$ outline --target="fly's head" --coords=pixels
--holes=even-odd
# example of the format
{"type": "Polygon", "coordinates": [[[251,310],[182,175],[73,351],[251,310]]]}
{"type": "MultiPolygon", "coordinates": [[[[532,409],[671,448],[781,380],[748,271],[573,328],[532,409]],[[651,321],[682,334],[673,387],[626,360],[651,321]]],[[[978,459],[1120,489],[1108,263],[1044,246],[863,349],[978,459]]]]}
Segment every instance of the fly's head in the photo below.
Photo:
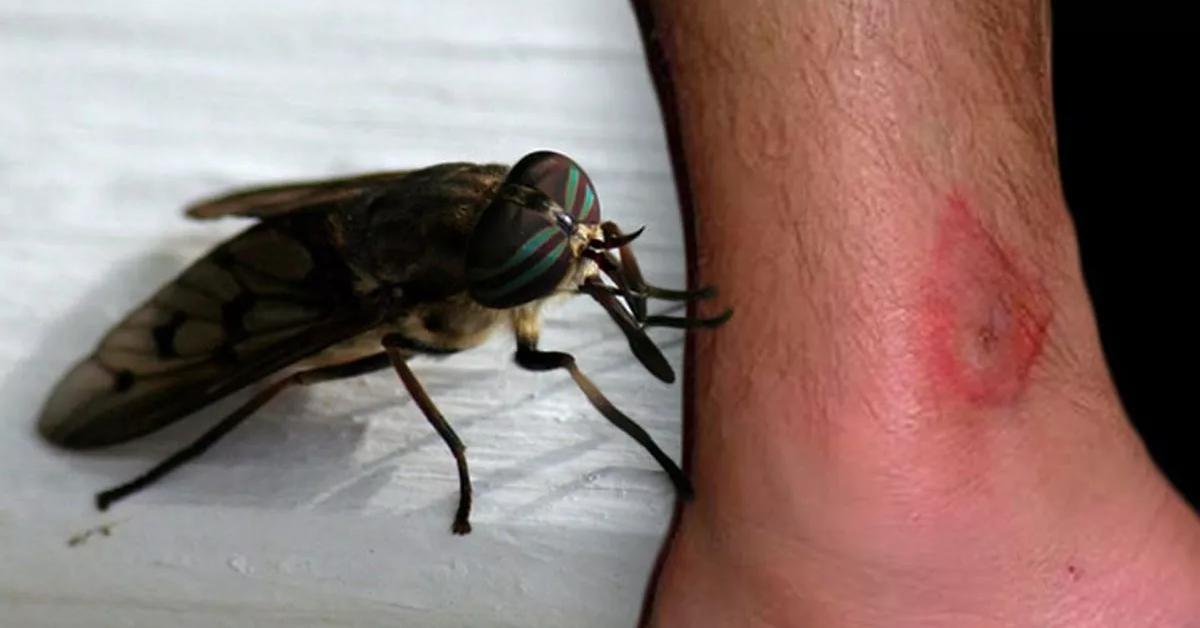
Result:
{"type": "Polygon", "coordinates": [[[601,225],[600,204],[589,177],[572,159],[557,153],[541,151],[526,156],[512,168],[490,204],[483,212],[469,240],[466,259],[469,291],[472,298],[484,306],[502,309],[517,307],[563,292],[575,292],[585,283],[599,274],[594,258],[604,245],[604,230],[601,225]]]}
{"type": "Polygon", "coordinates": [[[645,283],[630,245],[642,230],[625,235],[613,222],[601,221],[600,205],[589,177],[571,158],[544,150],[524,157],[510,171],[489,206],[483,212],[468,243],[466,262],[469,294],[478,304],[499,309],[522,307],[560,293],[586,293],[600,303],[624,333],[635,356],[655,376],[664,381],[673,381],[674,373],[666,359],[644,331],[647,326],[663,326],[681,328],[718,326],[730,318],[731,310],[711,319],[648,315],[645,307],[649,297],[678,302],[709,298],[716,292],[709,288],[694,291],[662,289],[645,283]]]}

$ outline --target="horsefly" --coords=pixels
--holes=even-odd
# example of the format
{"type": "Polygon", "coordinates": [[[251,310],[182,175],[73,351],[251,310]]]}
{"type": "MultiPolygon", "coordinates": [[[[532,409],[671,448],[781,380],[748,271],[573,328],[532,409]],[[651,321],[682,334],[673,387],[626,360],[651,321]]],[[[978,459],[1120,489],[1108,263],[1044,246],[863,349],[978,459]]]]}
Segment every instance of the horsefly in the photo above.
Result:
{"type": "Polygon", "coordinates": [[[646,315],[647,298],[687,301],[712,297],[713,289],[683,291],[658,288],[645,283],[629,244],[642,232],[624,233],[614,223],[601,221],[599,200],[585,171],[565,155],[544,151],[529,154],[512,167],[451,162],[422,169],[277,185],[238,191],[197,203],[186,210],[191,218],[252,217],[259,221],[199,259],[106,334],[94,352],[71,370],[50,394],[39,420],[39,432],[51,442],[72,449],[94,448],[130,440],[162,427],[255,382],[277,377],[199,438],[135,479],[96,495],[100,510],[152,483],[202,453],[284,389],[393,368],[420,409],[450,449],[457,463],[459,499],[451,530],[458,535],[470,532],[471,485],[463,444],[407,365],[413,356],[450,354],[480,345],[495,330],[507,325],[516,336],[515,364],[532,371],[565,369],[597,411],[646,449],[663,468],[682,497],[692,494],[688,478],[639,425],[616,408],[578,368],[572,354],[538,349],[540,308],[549,297],[566,293],[585,293],[597,301],[622,331],[634,355],[658,380],[674,382],[673,369],[644,331],[647,326],[714,327],[728,320],[731,310],[711,319],[646,315]]]}

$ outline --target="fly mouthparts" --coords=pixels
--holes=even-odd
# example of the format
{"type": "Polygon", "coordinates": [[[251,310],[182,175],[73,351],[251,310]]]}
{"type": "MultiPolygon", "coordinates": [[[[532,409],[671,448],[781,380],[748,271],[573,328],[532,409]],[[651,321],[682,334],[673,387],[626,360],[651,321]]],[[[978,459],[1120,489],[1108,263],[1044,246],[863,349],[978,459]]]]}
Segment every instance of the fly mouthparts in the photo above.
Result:
{"type": "Polygon", "coordinates": [[[630,312],[609,292],[605,286],[594,279],[590,279],[581,286],[581,290],[588,294],[602,306],[625,335],[631,350],[637,359],[657,378],[666,383],[674,383],[675,373],[661,351],[648,336],[630,312]]]}

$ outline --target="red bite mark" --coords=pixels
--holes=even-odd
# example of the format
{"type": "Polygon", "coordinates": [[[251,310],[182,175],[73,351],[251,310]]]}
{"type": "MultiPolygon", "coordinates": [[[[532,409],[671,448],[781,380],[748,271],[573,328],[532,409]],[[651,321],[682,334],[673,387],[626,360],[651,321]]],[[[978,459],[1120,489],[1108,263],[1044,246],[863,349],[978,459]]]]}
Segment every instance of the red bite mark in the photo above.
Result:
{"type": "Polygon", "coordinates": [[[921,288],[921,301],[918,317],[920,355],[939,397],[961,398],[977,406],[994,406],[1012,402],[1024,389],[1030,369],[1042,351],[1045,333],[1051,317],[1049,298],[1041,283],[1018,268],[1013,259],[974,216],[962,198],[952,194],[947,210],[939,222],[934,248],[921,288]]]}

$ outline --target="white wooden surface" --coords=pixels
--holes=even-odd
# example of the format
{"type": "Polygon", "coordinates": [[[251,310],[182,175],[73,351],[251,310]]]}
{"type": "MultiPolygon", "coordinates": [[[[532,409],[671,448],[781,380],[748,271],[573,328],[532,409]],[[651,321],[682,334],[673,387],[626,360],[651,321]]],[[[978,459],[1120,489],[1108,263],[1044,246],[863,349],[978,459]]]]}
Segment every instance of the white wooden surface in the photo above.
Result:
{"type": "MultiPolygon", "coordinates": [[[[240,223],[189,224],[178,211],[186,201],[233,185],[461,160],[512,162],[534,148],[553,148],[575,156],[595,178],[606,215],[632,227],[648,224],[639,248],[652,281],[682,284],[682,248],[663,135],[630,8],[624,0],[289,2],[108,0],[0,1],[0,627],[133,626],[631,626],[672,506],[670,483],[646,454],[592,410],[564,373],[530,374],[513,369],[509,337],[459,357],[416,364],[417,372],[467,444],[476,488],[473,535],[457,539],[448,531],[457,492],[452,460],[391,373],[288,392],[198,462],[102,516],[90,507],[93,492],[136,474],[203,430],[217,415],[209,411],[137,442],[87,456],[55,450],[38,441],[32,425],[49,386],[124,312],[240,223]],[[68,548],[68,537],[102,523],[115,523],[110,534],[68,548]]],[[[578,300],[551,310],[543,346],[572,350],[611,398],[678,456],[679,389],[659,384],[636,365],[619,333],[596,305],[578,300]]],[[[679,332],[654,331],[674,365],[680,365],[679,332]]]]}

